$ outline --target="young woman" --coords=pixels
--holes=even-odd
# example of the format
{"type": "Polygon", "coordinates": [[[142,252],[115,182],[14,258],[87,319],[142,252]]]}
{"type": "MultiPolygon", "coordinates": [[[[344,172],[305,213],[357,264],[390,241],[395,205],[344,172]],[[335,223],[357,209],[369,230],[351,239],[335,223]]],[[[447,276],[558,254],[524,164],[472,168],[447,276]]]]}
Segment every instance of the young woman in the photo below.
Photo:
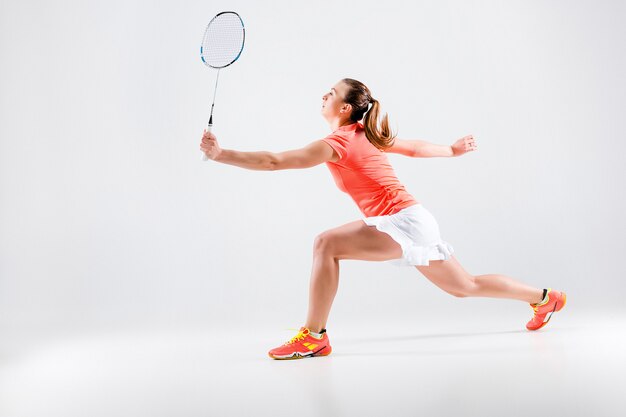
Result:
{"type": "Polygon", "coordinates": [[[347,78],[338,82],[322,98],[321,113],[329,124],[332,134],[300,149],[278,153],[264,152],[243,152],[221,149],[214,134],[204,132],[200,148],[211,160],[254,170],[306,169],[325,162],[331,172],[338,187],[353,199],[363,214],[364,218],[324,232],[317,236],[314,243],[314,255],[310,287],[307,322],[292,339],[269,351],[269,356],[276,359],[291,359],[329,355],[332,350],[325,328],[332,303],[338,288],[339,272],[339,261],[343,259],[374,261],[387,261],[402,266],[414,266],[428,279],[443,290],[457,297],[487,297],[515,299],[530,303],[535,315],[526,325],[528,330],[538,330],[546,324],[553,313],[562,309],[566,301],[565,293],[550,289],[541,289],[526,285],[507,276],[494,274],[474,276],[465,271],[453,255],[453,247],[441,239],[438,223],[431,213],[409,193],[398,180],[385,153],[392,152],[414,157],[459,156],[478,149],[471,134],[460,139],[450,146],[443,146],[417,140],[395,139],[390,130],[386,113],[379,124],[379,102],[372,97],[368,88],[361,82],[347,78]]]}

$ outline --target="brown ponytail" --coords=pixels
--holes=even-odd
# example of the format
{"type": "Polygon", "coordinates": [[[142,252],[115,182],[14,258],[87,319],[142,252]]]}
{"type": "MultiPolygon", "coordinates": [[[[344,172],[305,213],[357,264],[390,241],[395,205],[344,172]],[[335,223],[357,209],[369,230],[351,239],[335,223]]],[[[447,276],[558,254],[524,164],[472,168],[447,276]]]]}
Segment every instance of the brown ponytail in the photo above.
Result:
{"type": "Polygon", "coordinates": [[[349,78],[345,78],[341,81],[346,84],[349,88],[344,101],[352,106],[351,121],[358,122],[365,116],[363,124],[365,132],[367,138],[373,145],[382,150],[392,147],[395,136],[389,128],[388,116],[386,112],[379,124],[379,111],[380,105],[378,101],[372,98],[370,91],[364,84],[359,81],[349,78]],[[368,108],[371,102],[371,108],[368,108]]]}

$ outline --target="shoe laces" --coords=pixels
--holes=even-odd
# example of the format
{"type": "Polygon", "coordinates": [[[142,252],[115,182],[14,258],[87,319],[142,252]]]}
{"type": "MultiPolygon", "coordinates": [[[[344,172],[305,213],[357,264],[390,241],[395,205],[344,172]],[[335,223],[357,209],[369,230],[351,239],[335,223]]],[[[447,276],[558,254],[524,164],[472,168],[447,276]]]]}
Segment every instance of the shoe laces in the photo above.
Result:
{"type": "Polygon", "coordinates": [[[295,343],[302,340],[309,334],[309,330],[305,328],[304,330],[299,330],[297,334],[295,336],[285,343],[285,345],[287,345],[295,343]]]}

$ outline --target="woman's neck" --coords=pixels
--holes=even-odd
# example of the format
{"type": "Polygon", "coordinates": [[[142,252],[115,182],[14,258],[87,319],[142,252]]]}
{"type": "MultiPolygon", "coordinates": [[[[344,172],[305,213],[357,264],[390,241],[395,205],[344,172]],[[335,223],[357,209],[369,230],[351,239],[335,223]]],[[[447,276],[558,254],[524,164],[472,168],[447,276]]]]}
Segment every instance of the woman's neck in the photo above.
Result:
{"type": "Polygon", "coordinates": [[[352,124],[356,122],[352,122],[349,118],[347,119],[335,119],[330,121],[329,124],[332,131],[336,130],[340,127],[352,124]]]}

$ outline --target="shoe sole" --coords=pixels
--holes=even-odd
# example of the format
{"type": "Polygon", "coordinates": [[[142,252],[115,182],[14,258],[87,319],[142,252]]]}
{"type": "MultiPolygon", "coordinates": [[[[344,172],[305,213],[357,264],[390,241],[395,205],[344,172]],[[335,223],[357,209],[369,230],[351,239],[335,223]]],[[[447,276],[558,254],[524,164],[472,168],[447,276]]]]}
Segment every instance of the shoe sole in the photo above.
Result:
{"type": "Polygon", "coordinates": [[[538,327],[534,329],[527,329],[530,330],[535,331],[540,329],[546,325],[550,320],[554,312],[558,312],[562,310],[566,304],[567,298],[565,293],[561,293],[562,295],[562,302],[560,306],[558,300],[555,304],[555,307],[552,312],[548,313],[547,320],[546,320],[538,327]]]}
{"type": "Polygon", "coordinates": [[[308,355],[302,355],[298,352],[294,352],[291,356],[286,357],[282,357],[274,356],[268,353],[268,356],[276,360],[293,360],[309,358],[321,356],[327,356],[331,354],[332,350],[331,346],[326,346],[315,353],[308,355]],[[326,350],[329,352],[319,353],[326,350]]]}

